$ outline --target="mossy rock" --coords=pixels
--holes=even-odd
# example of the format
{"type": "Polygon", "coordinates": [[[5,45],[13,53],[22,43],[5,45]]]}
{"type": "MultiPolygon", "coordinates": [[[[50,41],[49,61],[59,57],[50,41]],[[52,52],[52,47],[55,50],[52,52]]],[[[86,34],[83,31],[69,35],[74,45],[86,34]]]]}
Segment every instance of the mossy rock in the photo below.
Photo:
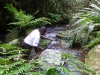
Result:
{"type": "Polygon", "coordinates": [[[88,53],[85,58],[85,64],[89,65],[91,68],[95,70],[100,74],[100,44],[96,46],[91,49],[88,53]]]}

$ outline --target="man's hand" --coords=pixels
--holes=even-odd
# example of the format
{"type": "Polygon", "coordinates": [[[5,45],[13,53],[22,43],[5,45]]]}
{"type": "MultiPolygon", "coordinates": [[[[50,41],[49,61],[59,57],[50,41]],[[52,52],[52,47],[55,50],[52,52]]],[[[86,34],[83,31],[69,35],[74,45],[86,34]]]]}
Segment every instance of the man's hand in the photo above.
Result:
{"type": "Polygon", "coordinates": [[[43,39],[46,39],[52,41],[54,40],[50,38],[48,38],[46,37],[41,35],[42,40],[43,39]]]}
{"type": "Polygon", "coordinates": [[[51,41],[53,41],[53,39],[48,39],[51,41]]]}
{"type": "Polygon", "coordinates": [[[44,48],[42,48],[34,46],[34,49],[41,51],[44,51],[44,48]]]}
{"type": "Polygon", "coordinates": [[[44,51],[44,49],[42,48],[39,50],[44,51]]]}

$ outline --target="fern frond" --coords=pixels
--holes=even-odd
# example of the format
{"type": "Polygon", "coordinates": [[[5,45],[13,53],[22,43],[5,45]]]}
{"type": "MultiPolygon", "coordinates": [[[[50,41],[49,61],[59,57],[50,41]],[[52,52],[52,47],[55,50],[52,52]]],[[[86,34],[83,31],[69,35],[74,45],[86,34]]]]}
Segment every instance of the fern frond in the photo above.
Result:
{"type": "MultiPolygon", "coordinates": [[[[71,69],[73,70],[69,69],[69,73],[72,71],[72,72],[76,72],[83,73],[90,75],[97,75],[96,72],[97,71],[95,71],[91,68],[89,68],[91,67],[87,65],[82,62],[77,60],[78,59],[72,58],[73,56],[69,54],[66,54],[66,52],[63,57],[65,56],[65,58],[66,56],[68,60],[64,61],[67,65],[67,67],[73,68],[71,69]]],[[[63,67],[60,68],[64,69],[64,65],[63,67]]],[[[58,66],[58,68],[59,68],[59,67],[58,66]]],[[[65,69],[66,69],[66,68],[65,67],[65,69]]],[[[68,75],[69,75],[70,74],[68,74],[68,75]]]]}
{"type": "Polygon", "coordinates": [[[91,5],[90,6],[98,10],[99,11],[100,11],[100,7],[95,4],[91,3],[91,5]]]}
{"type": "Polygon", "coordinates": [[[85,49],[91,48],[95,46],[99,43],[100,43],[100,37],[96,37],[98,38],[95,38],[89,42],[89,44],[85,46],[85,49]]]}

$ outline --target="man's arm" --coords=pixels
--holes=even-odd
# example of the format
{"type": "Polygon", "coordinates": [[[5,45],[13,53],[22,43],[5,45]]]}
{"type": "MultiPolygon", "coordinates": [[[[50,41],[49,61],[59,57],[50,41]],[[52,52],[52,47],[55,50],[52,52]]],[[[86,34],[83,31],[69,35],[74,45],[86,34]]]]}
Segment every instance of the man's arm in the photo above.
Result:
{"type": "Polygon", "coordinates": [[[46,39],[51,41],[53,40],[42,35],[41,36],[42,39],[46,39]]]}

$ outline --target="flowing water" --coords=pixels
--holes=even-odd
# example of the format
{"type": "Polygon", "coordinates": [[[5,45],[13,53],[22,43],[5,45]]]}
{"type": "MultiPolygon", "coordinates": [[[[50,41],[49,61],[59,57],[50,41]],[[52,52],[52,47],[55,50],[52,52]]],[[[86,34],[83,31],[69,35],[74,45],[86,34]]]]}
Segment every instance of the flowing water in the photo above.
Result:
{"type": "Polygon", "coordinates": [[[46,37],[52,38],[54,40],[50,43],[52,44],[49,44],[48,49],[54,49],[58,50],[62,52],[64,52],[77,56],[79,55],[78,52],[79,49],[78,46],[75,48],[69,48],[69,44],[71,43],[66,43],[65,41],[60,39],[56,36],[58,31],[66,31],[67,30],[67,26],[54,26],[56,27],[51,27],[47,29],[46,37]]]}
{"type": "MultiPolygon", "coordinates": [[[[68,26],[63,25],[65,26],[60,26],[48,27],[47,32],[45,36],[49,38],[52,38],[53,40],[48,46],[47,48],[50,49],[59,50],[57,51],[65,52],[74,56],[73,58],[79,58],[80,61],[84,62],[84,56],[85,56],[83,52],[80,51],[80,46],[78,45],[76,45],[71,48],[70,49],[71,40],[70,42],[66,42],[63,40],[57,37],[57,32],[60,31],[67,31],[68,30],[68,26]]],[[[73,62],[69,59],[65,59],[69,62],[63,65],[70,69],[73,75],[82,75],[82,74],[76,71],[76,73],[73,68],[69,63],[73,63],[74,64],[74,62],[73,62]]],[[[93,30],[93,26],[88,27],[90,28],[89,32],[91,32],[93,30]]],[[[63,73],[62,73],[62,75],[67,75],[63,73]]]]}
{"type": "MultiPolygon", "coordinates": [[[[58,31],[66,31],[67,30],[67,26],[56,26],[54,27],[49,27],[47,30],[47,32],[45,36],[53,39],[53,42],[52,40],[51,44],[48,45],[48,49],[53,49],[58,50],[62,52],[65,52],[72,55],[76,58],[77,56],[77,58],[80,57],[79,53],[79,49],[80,49],[77,44],[77,47],[71,48],[69,48],[70,44],[69,46],[70,43],[65,44],[67,43],[65,41],[60,39],[56,36],[58,31]]],[[[72,71],[72,73],[72,74],[77,75],[83,75],[78,72],[73,71],[74,70],[72,66],[67,63],[67,64],[64,65],[72,71]]],[[[69,59],[67,59],[66,60],[70,62],[68,63],[75,63],[73,62],[69,59]]],[[[63,74],[61,75],[65,75],[67,74],[63,74]]]]}

